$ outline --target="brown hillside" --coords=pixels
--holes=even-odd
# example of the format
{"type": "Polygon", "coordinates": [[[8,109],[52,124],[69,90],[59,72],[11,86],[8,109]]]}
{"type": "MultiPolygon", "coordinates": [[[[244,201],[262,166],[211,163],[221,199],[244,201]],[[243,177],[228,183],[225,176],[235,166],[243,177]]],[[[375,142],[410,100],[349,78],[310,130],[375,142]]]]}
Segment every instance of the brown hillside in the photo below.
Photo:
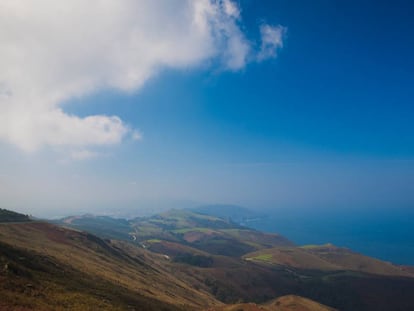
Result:
{"type": "Polygon", "coordinates": [[[265,249],[250,253],[243,256],[245,260],[264,264],[286,266],[301,269],[305,269],[327,271],[343,270],[354,271],[387,276],[395,276],[414,277],[410,270],[402,267],[357,253],[345,248],[338,247],[328,244],[327,245],[317,246],[291,247],[278,247],[269,249],[265,249]]]}
{"type": "Polygon", "coordinates": [[[402,267],[396,265],[351,251],[350,249],[338,247],[330,244],[319,246],[307,247],[303,248],[308,252],[315,255],[328,262],[339,266],[346,270],[360,271],[362,272],[380,275],[399,276],[414,277],[414,275],[408,271],[404,271],[402,267]]]}
{"type": "Polygon", "coordinates": [[[209,311],[335,311],[336,309],[323,305],[309,299],[298,296],[292,295],[286,295],[278,298],[270,302],[260,305],[249,303],[236,304],[218,307],[214,308],[210,308],[209,311]]]}
{"type": "Polygon", "coordinates": [[[309,299],[302,297],[294,295],[287,295],[279,298],[271,302],[266,304],[269,310],[270,311],[335,311],[336,309],[326,306],[309,299]]]}
{"type": "Polygon", "coordinates": [[[296,268],[321,270],[328,271],[339,270],[343,269],[340,266],[323,259],[318,256],[300,248],[292,247],[285,247],[283,248],[276,248],[266,249],[251,253],[247,254],[243,257],[245,260],[267,264],[287,266],[296,268]]]}
{"type": "MultiPolygon", "coordinates": [[[[362,270],[352,270],[349,261],[355,265],[360,255],[330,245],[301,247],[281,247],[265,248],[274,237],[243,228],[229,228],[229,224],[213,218],[207,218],[185,213],[183,218],[175,213],[172,220],[160,217],[147,219],[134,233],[137,240],[123,241],[101,239],[91,234],[39,222],[0,225],[0,310],[24,308],[38,310],[201,310],[208,308],[257,308],[265,310],[272,304],[259,305],[274,298],[292,294],[311,299],[343,311],[369,311],[414,310],[413,296],[414,278],[402,275],[366,273],[362,270]],[[207,237],[192,243],[182,238],[190,232],[197,232],[207,237]],[[244,258],[235,256],[246,247],[256,250],[244,258]],[[175,240],[164,240],[159,236],[160,232],[172,236],[175,240]],[[210,231],[219,232],[220,236],[208,239],[210,231]],[[249,301],[257,304],[233,305],[241,301],[249,301]],[[188,228],[189,222],[198,222],[198,227],[188,228]],[[335,256],[345,261],[339,265],[335,256]],[[216,254],[221,248],[227,252],[216,254]],[[214,228],[200,227],[211,224],[214,228]]],[[[110,224],[109,228],[128,223],[99,218],[87,220],[89,226],[105,231],[101,225],[110,224]]],[[[294,302],[281,300],[272,308],[309,307],[309,303],[301,306],[297,297],[294,302]]],[[[382,264],[374,260],[377,269],[382,264]]],[[[399,268],[393,265],[390,269],[399,268]]]]}
{"type": "MultiPolygon", "coordinates": [[[[65,267],[69,273],[82,274],[91,279],[100,279],[107,283],[109,287],[113,286],[122,288],[137,295],[153,299],[182,308],[188,307],[194,309],[219,303],[208,294],[193,289],[183,282],[174,277],[171,273],[165,271],[162,263],[165,259],[161,256],[154,255],[143,249],[136,248],[134,256],[126,252],[116,244],[112,244],[108,241],[102,240],[90,234],[67,229],[44,223],[37,222],[35,223],[0,225],[0,241],[18,251],[29,253],[40,258],[46,258],[52,261],[53,265],[65,267]]],[[[7,267],[9,261],[3,253],[2,256],[3,266],[7,267]]],[[[52,271],[51,279],[53,279],[55,271],[52,271]]],[[[41,289],[39,294],[43,294],[41,289]]]]}

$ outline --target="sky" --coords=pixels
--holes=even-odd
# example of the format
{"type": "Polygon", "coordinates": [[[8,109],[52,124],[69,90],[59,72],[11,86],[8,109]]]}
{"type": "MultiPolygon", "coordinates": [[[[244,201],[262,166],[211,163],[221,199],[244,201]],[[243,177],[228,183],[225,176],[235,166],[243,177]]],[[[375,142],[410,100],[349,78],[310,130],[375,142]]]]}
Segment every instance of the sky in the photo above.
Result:
{"type": "Polygon", "coordinates": [[[411,1],[251,0],[160,0],[22,1],[0,0],[0,206],[39,216],[60,216],[84,212],[107,213],[149,213],[162,209],[212,204],[235,204],[257,209],[298,209],[321,210],[414,208],[414,19],[414,5],[411,1]]]}

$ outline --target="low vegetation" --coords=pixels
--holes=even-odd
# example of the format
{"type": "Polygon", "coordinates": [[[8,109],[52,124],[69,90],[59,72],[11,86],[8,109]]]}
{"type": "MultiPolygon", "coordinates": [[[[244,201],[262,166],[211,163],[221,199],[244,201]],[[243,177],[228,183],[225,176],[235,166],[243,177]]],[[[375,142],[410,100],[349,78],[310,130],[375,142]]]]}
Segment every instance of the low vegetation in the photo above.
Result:
{"type": "Polygon", "coordinates": [[[337,247],[331,244],[317,245],[299,247],[278,247],[267,249],[257,251],[243,256],[244,260],[259,262],[263,262],[270,264],[302,269],[311,269],[325,271],[336,271],[340,270],[353,271],[382,275],[409,277],[414,277],[413,273],[402,267],[386,262],[356,253],[348,249],[337,247]]]}
{"type": "MultiPolygon", "coordinates": [[[[1,264],[3,268],[3,288],[1,292],[3,302],[7,301],[8,305],[12,304],[15,298],[20,296],[26,292],[27,284],[32,284],[29,289],[36,288],[35,292],[23,296],[34,309],[43,309],[42,303],[52,306],[52,299],[57,307],[65,299],[72,301],[86,301],[78,308],[85,310],[86,305],[94,306],[103,301],[104,309],[127,309],[134,305],[136,310],[161,310],[165,307],[169,310],[190,310],[216,303],[214,299],[206,294],[194,290],[165,270],[162,265],[166,259],[154,257],[149,253],[136,247],[136,252],[128,252],[122,244],[105,241],[87,233],[70,230],[43,223],[29,223],[25,224],[0,225],[0,241],[3,245],[0,249],[1,264]],[[79,297],[79,299],[71,299],[72,295],[79,297]]],[[[63,309],[73,309],[76,307],[71,305],[63,309]]],[[[48,310],[60,309],[52,307],[48,310]]]]}
{"type": "Polygon", "coordinates": [[[90,215],[65,219],[64,228],[42,222],[10,223],[0,224],[0,310],[206,310],[304,310],[314,311],[331,310],[328,306],[345,311],[365,311],[414,310],[414,279],[411,267],[400,267],[371,258],[331,245],[297,247],[280,235],[262,233],[210,215],[201,215],[188,211],[172,211],[155,216],[125,221],[104,219],[90,215]],[[99,228],[99,224],[108,229],[98,237],[82,230],[85,223],[90,228],[99,228]],[[75,230],[66,227],[71,225],[75,230]]]}

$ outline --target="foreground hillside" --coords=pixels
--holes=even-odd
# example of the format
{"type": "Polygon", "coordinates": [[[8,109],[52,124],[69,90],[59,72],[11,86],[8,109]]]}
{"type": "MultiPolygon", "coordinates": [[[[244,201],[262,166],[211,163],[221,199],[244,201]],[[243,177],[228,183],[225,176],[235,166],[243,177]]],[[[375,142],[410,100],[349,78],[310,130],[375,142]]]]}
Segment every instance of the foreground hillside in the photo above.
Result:
{"type": "Polygon", "coordinates": [[[283,296],[293,294],[306,297],[332,307],[342,310],[414,310],[414,300],[408,292],[414,291],[414,282],[413,275],[409,267],[401,267],[330,245],[298,247],[283,236],[263,233],[210,214],[203,214],[187,210],[174,210],[151,217],[138,218],[127,221],[123,220],[110,220],[106,218],[89,216],[71,218],[69,225],[83,229],[94,228],[96,233],[107,237],[109,232],[116,232],[117,237],[121,231],[123,238],[131,243],[130,249],[140,248],[162,256],[167,260],[164,267],[193,288],[210,294],[220,301],[231,304],[240,301],[262,303],[283,296]],[[87,228],[81,226],[87,224],[87,228]]]}
{"type": "Polygon", "coordinates": [[[163,308],[170,310],[190,310],[217,304],[214,298],[203,292],[194,290],[162,269],[161,259],[137,248],[132,256],[111,242],[102,240],[88,233],[61,228],[45,223],[36,222],[17,224],[0,224],[0,241],[1,245],[0,260],[0,275],[1,281],[0,304],[22,304],[27,308],[53,310],[61,308],[85,310],[98,305],[102,309],[126,309],[136,305],[142,310],[159,310],[163,308]]]}
{"type": "MultiPolygon", "coordinates": [[[[232,310],[232,305],[226,306],[218,301],[211,294],[198,287],[196,291],[187,283],[174,276],[172,264],[162,255],[153,254],[146,250],[124,242],[106,241],[87,233],[59,227],[41,222],[0,224],[0,310],[199,310],[208,308],[212,310],[232,310]]],[[[279,310],[297,310],[292,304],[283,309],[277,303],[279,310]]],[[[310,308],[309,311],[318,311],[318,308],[310,308]]],[[[273,310],[268,306],[265,310],[273,310]]]]}
{"type": "Polygon", "coordinates": [[[207,310],[256,310],[326,310],[326,306],[345,311],[363,311],[414,310],[414,281],[410,267],[400,267],[329,245],[297,247],[280,235],[262,233],[214,216],[175,210],[163,214],[126,221],[88,215],[68,218],[62,222],[64,226],[74,226],[77,230],[40,222],[14,223],[0,224],[0,309],[43,310],[207,310]],[[81,230],[80,223],[101,232],[101,238],[81,230]]]}

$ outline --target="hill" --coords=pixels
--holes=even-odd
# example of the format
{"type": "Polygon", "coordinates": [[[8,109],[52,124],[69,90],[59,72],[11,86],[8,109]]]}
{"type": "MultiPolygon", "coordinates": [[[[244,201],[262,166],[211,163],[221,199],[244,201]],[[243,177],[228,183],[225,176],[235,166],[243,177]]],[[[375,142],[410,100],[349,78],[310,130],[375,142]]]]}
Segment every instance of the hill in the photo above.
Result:
{"type": "MultiPolygon", "coordinates": [[[[127,309],[138,304],[142,300],[157,310],[156,304],[163,304],[168,308],[199,310],[207,308],[230,307],[241,302],[251,302],[248,306],[268,307],[266,302],[275,298],[294,294],[345,311],[363,311],[414,310],[414,300],[411,294],[414,290],[414,279],[408,272],[410,267],[386,266],[367,257],[329,245],[319,246],[296,247],[281,235],[268,234],[239,225],[229,220],[185,210],[173,210],[168,212],[148,217],[122,221],[88,215],[72,217],[61,223],[65,226],[77,226],[75,230],[42,223],[8,224],[0,225],[0,241],[19,251],[35,252],[41,258],[46,258],[65,271],[74,285],[68,289],[60,274],[46,270],[44,279],[51,279],[57,288],[65,294],[73,291],[85,300],[106,301],[109,308],[127,309]],[[79,230],[85,224],[100,231],[101,238],[79,230]],[[104,288],[82,281],[86,276],[90,279],[99,280],[99,284],[106,284],[104,288]],[[123,231],[121,240],[109,238],[119,233],[123,231]],[[89,288],[77,292],[79,286],[89,288]],[[361,263],[366,266],[356,269],[361,263]]],[[[26,290],[21,286],[14,294],[18,296],[26,290]]],[[[32,284],[33,281],[26,280],[24,284],[32,284]]]]}
{"type": "Polygon", "coordinates": [[[111,239],[130,240],[130,236],[129,234],[131,230],[130,224],[127,220],[123,219],[118,219],[106,216],[97,216],[89,214],[78,216],[70,216],[54,222],[54,223],[62,225],[76,229],[81,230],[87,231],[103,238],[111,239]]]}
{"type": "Polygon", "coordinates": [[[220,255],[238,257],[251,251],[274,246],[290,246],[294,244],[284,237],[276,234],[266,234],[234,223],[217,217],[193,212],[186,210],[171,210],[171,211],[150,217],[142,218],[137,218],[131,221],[131,227],[134,231],[131,235],[136,242],[144,245],[148,242],[161,240],[178,243],[216,255],[220,255]]]}
{"type": "Polygon", "coordinates": [[[246,303],[223,306],[214,308],[211,308],[207,311],[333,311],[337,310],[311,300],[299,296],[291,295],[286,295],[288,296],[283,296],[264,304],[259,305],[252,303],[246,303]]]}
{"type": "Polygon", "coordinates": [[[414,281],[411,274],[397,266],[345,250],[331,247],[335,250],[335,256],[329,245],[325,248],[296,247],[287,239],[279,235],[268,234],[239,225],[230,220],[186,210],[174,210],[154,216],[131,220],[135,243],[151,251],[168,256],[174,268],[174,274],[193,286],[209,292],[222,302],[233,303],[241,299],[245,301],[264,302],[278,296],[293,294],[307,297],[342,310],[387,310],[391,307],[384,297],[393,297],[404,310],[409,306],[414,306],[414,300],[404,291],[390,290],[389,288],[414,288],[414,281]],[[284,254],[286,261],[271,264],[258,260],[245,260],[252,254],[256,254],[260,259],[269,257],[267,252],[275,250],[284,254]],[[253,252],[245,253],[252,248],[253,252]]]}
{"type": "Polygon", "coordinates": [[[104,216],[85,215],[66,217],[53,223],[74,229],[87,231],[106,239],[114,239],[130,241],[144,247],[153,247],[155,242],[168,242],[186,246],[213,254],[237,257],[256,250],[276,246],[293,246],[294,244],[286,238],[277,234],[267,234],[238,224],[230,220],[186,210],[170,210],[170,211],[148,217],[139,217],[131,220],[117,219],[104,216]]]}
{"type": "Polygon", "coordinates": [[[269,311],[289,311],[293,310],[298,311],[335,311],[336,309],[323,305],[309,299],[303,297],[292,295],[287,295],[289,296],[284,296],[277,299],[269,303],[265,304],[269,311]]]}
{"type": "MultiPolygon", "coordinates": [[[[199,273],[189,273],[186,263],[168,260],[164,255],[158,255],[129,243],[118,241],[103,240],[89,233],[65,228],[42,222],[0,225],[0,310],[182,310],[197,310],[225,306],[213,297],[207,279],[197,282],[195,278],[206,277],[199,273]]],[[[224,267],[229,263],[224,261],[218,264],[224,267]]],[[[207,253],[196,250],[201,255],[207,255],[207,253]]],[[[182,246],[186,252],[193,251],[182,246]]]]}
{"type": "Polygon", "coordinates": [[[109,310],[122,309],[131,309],[134,305],[136,310],[191,310],[218,303],[214,298],[207,294],[193,289],[164,269],[163,264],[164,259],[136,247],[130,253],[122,244],[103,240],[91,234],[58,227],[46,223],[36,222],[21,224],[0,224],[0,258],[1,274],[0,308],[2,304],[10,306],[17,303],[30,309],[43,310],[56,310],[63,306],[67,309],[76,310],[87,310],[94,306],[109,310]]]}
{"type": "Polygon", "coordinates": [[[402,267],[398,266],[354,252],[346,248],[337,247],[331,244],[327,244],[318,246],[317,245],[297,247],[279,247],[262,250],[247,254],[242,257],[246,260],[260,263],[285,266],[302,269],[310,269],[324,271],[333,271],[338,270],[355,271],[380,275],[414,277],[412,273],[402,267]]]}
{"type": "Polygon", "coordinates": [[[0,223],[13,222],[26,222],[30,221],[30,219],[28,215],[21,214],[16,212],[0,208],[0,223]]]}

